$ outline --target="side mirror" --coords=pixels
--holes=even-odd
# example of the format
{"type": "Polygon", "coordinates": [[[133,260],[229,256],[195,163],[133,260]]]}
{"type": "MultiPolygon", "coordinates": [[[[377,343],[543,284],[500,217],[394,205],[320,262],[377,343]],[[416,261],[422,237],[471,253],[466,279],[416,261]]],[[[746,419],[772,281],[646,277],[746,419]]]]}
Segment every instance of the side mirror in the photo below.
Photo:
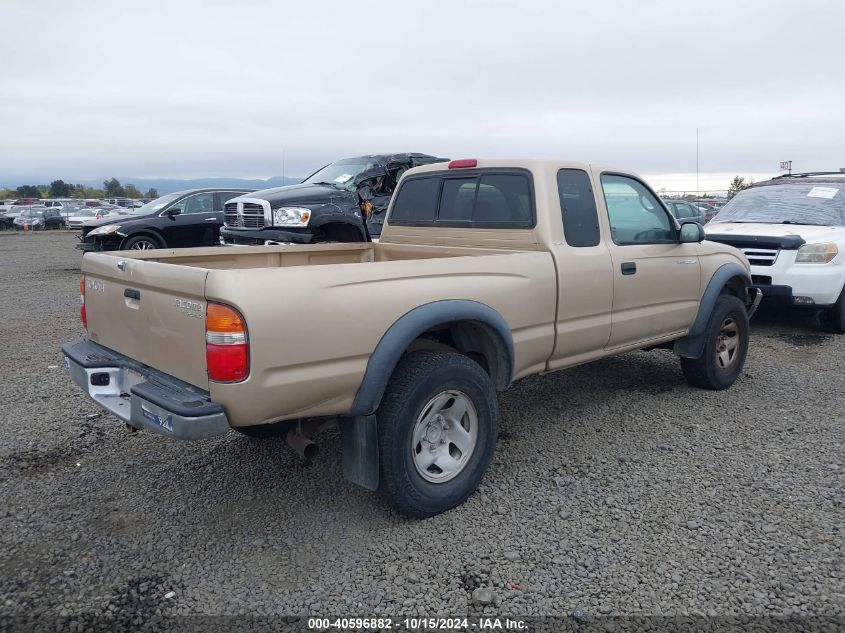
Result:
{"type": "Polygon", "coordinates": [[[166,210],[166,215],[171,217],[174,216],[179,215],[182,213],[181,209],[177,206],[175,206],[170,208],[166,210]]]}
{"type": "Polygon", "coordinates": [[[686,221],[681,224],[680,231],[680,243],[701,243],[705,238],[705,233],[703,228],[699,223],[692,221],[686,221]]]}

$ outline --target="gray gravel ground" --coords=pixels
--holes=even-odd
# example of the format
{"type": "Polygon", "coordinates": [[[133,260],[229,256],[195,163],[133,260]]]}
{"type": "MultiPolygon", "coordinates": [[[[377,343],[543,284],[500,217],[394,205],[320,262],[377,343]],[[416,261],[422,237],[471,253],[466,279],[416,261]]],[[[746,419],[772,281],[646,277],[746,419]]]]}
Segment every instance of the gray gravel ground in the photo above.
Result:
{"type": "Polygon", "coordinates": [[[712,618],[740,615],[808,622],[807,616],[831,616],[835,626],[845,626],[845,525],[844,338],[818,332],[809,318],[765,316],[753,324],[753,341],[744,375],[728,392],[706,392],[686,386],[675,358],[667,352],[643,352],[517,383],[501,400],[502,427],[495,459],[479,491],[462,507],[426,521],[409,520],[396,515],[377,497],[342,480],[337,437],[329,433],[317,463],[304,467],[281,440],[255,440],[234,434],[196,443],[176,443],[147,433],[130,434],[81,394],[61,370],[60,344],[83,334],[78,315],[78,255],[73,234],[0,234],[0,365],[3,371],[0,419],[0,629],[42,624],[51,631],[153,625],[162,617],[189,615],[479,615],[562,616],[556,624],[631,615],[712,618]]]}

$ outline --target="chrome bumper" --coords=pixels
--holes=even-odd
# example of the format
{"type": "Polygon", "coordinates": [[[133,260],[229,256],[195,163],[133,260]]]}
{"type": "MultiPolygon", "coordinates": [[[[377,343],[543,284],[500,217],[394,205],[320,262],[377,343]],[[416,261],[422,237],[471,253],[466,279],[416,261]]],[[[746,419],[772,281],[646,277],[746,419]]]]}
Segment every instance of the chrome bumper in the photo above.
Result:
{"type": "Polygon", "coordinates": [[[129,425],[176,439],[195,440],[227,433],[230,427],[225,412],[221,406],[211,402],[208,393],[172,377],[147,367],[113,351],[84,339],[63,345],[64,365],[72,379],[99,405],[129,425]]]}

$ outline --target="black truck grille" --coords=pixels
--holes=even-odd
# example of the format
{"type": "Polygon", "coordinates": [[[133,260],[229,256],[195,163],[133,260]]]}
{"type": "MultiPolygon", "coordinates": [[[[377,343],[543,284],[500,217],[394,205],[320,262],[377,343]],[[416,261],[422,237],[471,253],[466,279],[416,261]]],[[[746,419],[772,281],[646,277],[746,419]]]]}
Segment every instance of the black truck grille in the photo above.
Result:
{"type": "Polygon", "coordinates": [[[262,228],[265,226],[264,213],[264,209],[262,205],[254,203],[243,203],[243,210],[242,214],[243,222],[242,226],[246,228],[262,228]]]}
{"type": "Polygon", "coordinates": [[[257,203],[243,202],[245,203],[230,202],[224,205],[224,221],[226,226],[238,228],[264,228],[265,224],[264,209],[262,205],[257,203]],[[240,204],[240,211],[238,208],[240,204]]]}
{"type": "Polygon", "coordinates": [[[238,226],[238,222],[237,203],[233,202],[224,205],[224,222],[226,226],[230,226],[234,227],[238,226]]]}

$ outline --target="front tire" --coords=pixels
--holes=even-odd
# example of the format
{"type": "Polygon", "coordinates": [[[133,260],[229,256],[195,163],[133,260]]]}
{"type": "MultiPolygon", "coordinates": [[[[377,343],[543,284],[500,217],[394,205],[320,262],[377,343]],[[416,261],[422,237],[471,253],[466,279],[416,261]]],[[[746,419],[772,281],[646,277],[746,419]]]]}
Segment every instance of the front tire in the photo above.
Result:
{"type": "Polygon", "coordinates": [[[380,478],[379,489],[389,503],[401,513],[418,518],[431,517],[463,503],[477,487],[491,460],[495,448],[498,424],[498,406],[494,384],[479,364],[461,354],[450,352],[417,351],[407,354],[400,361],[389,382],[377,414],[379,434],[380,478]]]}
{"type": "Polygon", "coordinates": [[[122,243],[119,250],[149,250],[163,248],[158,239],[152,237],[147,235],[138,235],[129,238],[122,243]]]}
{"type": "Polygon", "coordinates": [[[723,294],[718,297],[705,332],[704,352],[701,357],[693,359],[681,357],[681,367],[687,382],[693,386],[714,390],[722,390],[731,386],[736,380],[743,368],[747,353],[749,341],[749,322],[745,304],[738,298],[732,295],[723,294]]]}
{"type": "Polygon", "coordinates": [[[821,321],[825,329],[838,334],[845,334],[845,289],[844,289],[833,306],[824,310],[821,315],[821,321]]]}

